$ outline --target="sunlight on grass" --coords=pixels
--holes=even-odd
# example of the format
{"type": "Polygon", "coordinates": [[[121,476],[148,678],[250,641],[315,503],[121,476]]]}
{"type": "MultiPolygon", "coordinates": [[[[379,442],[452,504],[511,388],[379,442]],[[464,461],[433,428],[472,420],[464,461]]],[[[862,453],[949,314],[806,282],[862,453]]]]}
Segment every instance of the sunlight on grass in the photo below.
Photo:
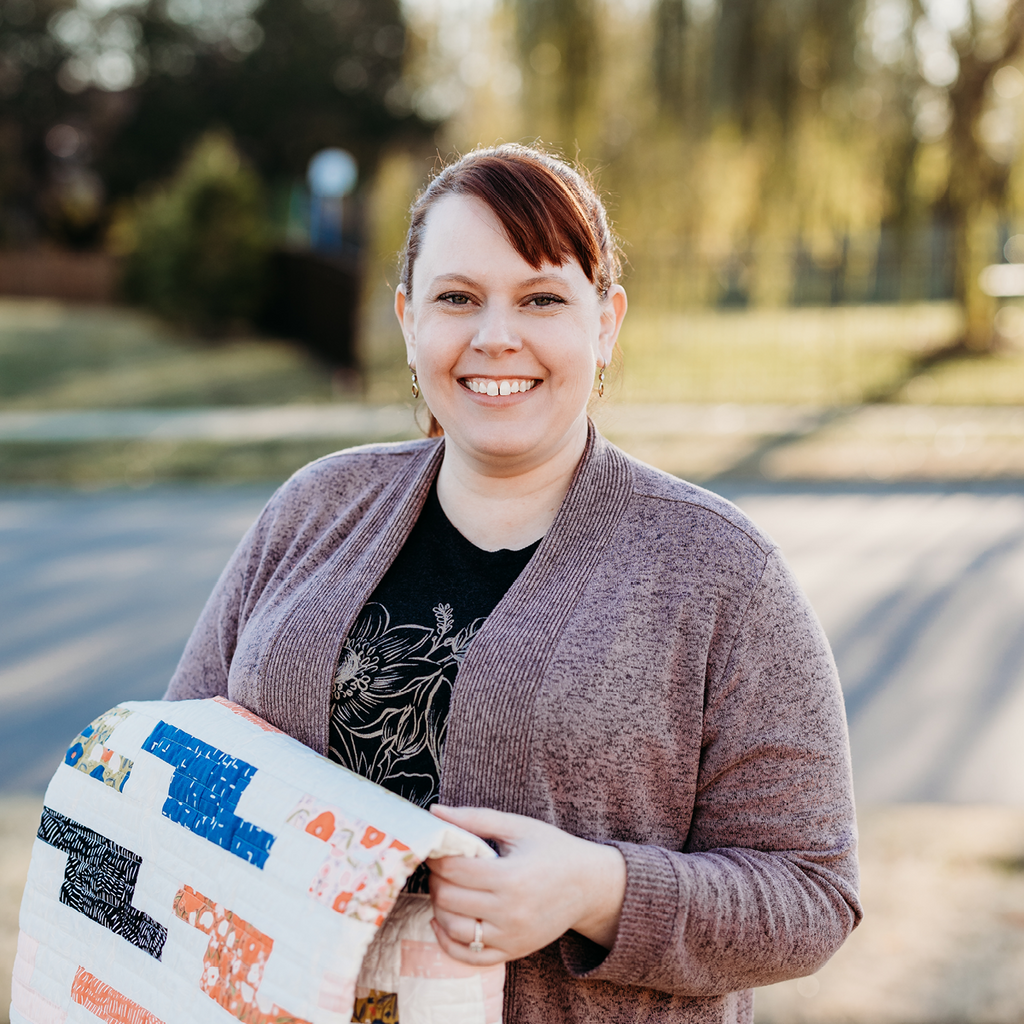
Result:
{"type": "Polygon", "coordinates": [[[297,347],[281,342],[247,338],[213,341],[179,336],[154,318],[132,310],[67,306],[55,302],[7,300],[0,300],[0,408],[17,409],[164,407],[265,404],[330,401],[330,372],[297,347]]]}
{"type": "Polygon", "coordinates": [[[622,376],[617,397],[633,402],[773,403],[824,406],[853,404],[887,395],[901,384],[917,357],[950,343],[959,328],[958,312],[950,303],[917,305],[771,309],[722,312],[701,310],[680,313],[633,309],[628,313],[621,336],[622,376]]]}
{"type": "Polygon", "coordinates": [[[935,366],[908,383],[895,398],[899,401],[917,404],[952,405],[1024,405],[1024,349],[1001,351],[991,356],[958,358],[935,366]]]}
{"type": "Polygon", "coordinates": [[[113,486],[145,487],[162,480],[234,482],[259,481],[282,481],[302,465],[333,451],[370,441],[375,438],[346,437],[334,439],[286,439],[271,441],[226,442],[193,440],[122,440],[36,443],[0,443],[0,480],[8,484],[60,484],[86,488],[113,486]]]}

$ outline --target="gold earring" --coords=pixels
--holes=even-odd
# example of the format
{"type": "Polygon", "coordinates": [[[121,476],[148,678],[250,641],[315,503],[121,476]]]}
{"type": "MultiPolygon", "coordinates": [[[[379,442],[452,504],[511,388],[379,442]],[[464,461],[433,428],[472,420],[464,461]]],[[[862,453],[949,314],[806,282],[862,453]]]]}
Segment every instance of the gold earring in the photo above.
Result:
{"type": "Polygon", "coordinates": [[[598,382],[599,380],[598,391],[598,395],[603,398],[605,387],[605,368],[603,364],[599,368],[598,382]]]}
{"type": "Polygon", "coordinates": [[[419,397],[420,392],[417,375],[415,369],[411,369],[411,392],[414,399],[419,397]]]}

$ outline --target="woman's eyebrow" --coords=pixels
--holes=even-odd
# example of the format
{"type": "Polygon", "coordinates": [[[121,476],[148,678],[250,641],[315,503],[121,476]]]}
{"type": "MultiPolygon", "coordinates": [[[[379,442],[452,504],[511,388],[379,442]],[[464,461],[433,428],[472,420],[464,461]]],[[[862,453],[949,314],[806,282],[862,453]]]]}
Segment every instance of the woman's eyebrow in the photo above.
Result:
{"type": "Polygon", "coordinates": [[[432,284],[436,286],[442,284],[462,284],[474,287],[479,287],[479,283],[470,277],[455,273],[439,274],[433,279],[432,284]]]}
{"type": "MultiPolygon", "coordinates": [[[[516,288],[528,288],[550,283],[557,284],[564,287],[567,283],[564,279],[556,274],[544,273],[523,280],[516,283],[516,288]]],[[[479,282],[468,276],[457,273],[438,274],[433,280],[432,285],[453,284],[460,284],[478,288],[483,286],[479,282]]]]}

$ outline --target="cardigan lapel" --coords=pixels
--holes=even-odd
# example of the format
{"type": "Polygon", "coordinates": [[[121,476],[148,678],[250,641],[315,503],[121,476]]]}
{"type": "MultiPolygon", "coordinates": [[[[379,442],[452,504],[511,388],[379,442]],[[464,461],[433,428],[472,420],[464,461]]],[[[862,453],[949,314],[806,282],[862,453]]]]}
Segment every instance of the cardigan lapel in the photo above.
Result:
{"type": "Polygon", "coordinates": [[[443,440],[418,452],[381,492],[361,520],[316,573],[315,589],[327,599],[310,600],[302,587],[282,610],[277,630],[261,667],[261,713],[312,748],[326,755],[329,743],[330,692],[343,640],[366,601],[397,556],[418,517],[442,460],[443,440]]]}
{"type": "Polygon", "coordinates": [[[586,449],[555,520],[527,567],[492,612],[471,645],[458,674],[452,698],[442,770],[441,799],[445,804],[486,806],[517,813],[524,813],[534,702],[547,663],[584,588],[629,501],[633,486],[632,470],[626,457],[597,433],[591,421],[586,449]]]}

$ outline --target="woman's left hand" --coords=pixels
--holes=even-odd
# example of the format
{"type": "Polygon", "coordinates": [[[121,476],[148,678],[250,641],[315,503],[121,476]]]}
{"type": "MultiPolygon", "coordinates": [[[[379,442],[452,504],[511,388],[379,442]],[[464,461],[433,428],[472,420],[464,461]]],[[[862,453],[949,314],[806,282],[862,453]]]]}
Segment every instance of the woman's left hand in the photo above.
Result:
{"type": "Polygon", "coordinates": [[[501,855],[498,859],[451,857],[429,860],[435,931],[442,949],[455,959],[483,967],[522,957],[546,946],[571,929],[610,949],[615,939],[625,890],[626,874],[624,858],[616,848],[575,837],[551,825],[524,816],[480,808],[452,808],[435,805],[430,809],[436,816],[484,838],[497,841],[501,855]],[[469,949],[480,921],[484,951],[476,954],[469,949]]]}

